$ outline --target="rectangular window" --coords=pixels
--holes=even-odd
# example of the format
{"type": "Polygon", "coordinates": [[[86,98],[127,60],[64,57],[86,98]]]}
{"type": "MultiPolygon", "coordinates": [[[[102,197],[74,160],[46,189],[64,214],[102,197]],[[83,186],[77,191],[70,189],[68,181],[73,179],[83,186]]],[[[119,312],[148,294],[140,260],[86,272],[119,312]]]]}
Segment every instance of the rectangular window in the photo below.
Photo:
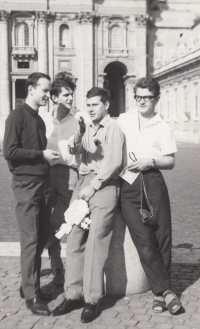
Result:
{"type": "Polygon", "coordinates": [[[18,69],[29,69],[30,67],[30,62],[22,62],[20,60],[17,64],[18,69]]]}
{"type": "Polygon", "coordinates": [[[175,97],[174,102],[174,117],[176,121],[177,119],[178,114],[177,101],[177,87],[174,91],[174,99],[175,97]]]}
{"type": "Polygon", "coordinates": [[[197,119],[198,116],[198,95],[196,95],[195,98],[195,115],[197,119]]]}
{"type": "Polygon", "coordinates": [[[166,113],[167,120],[169,120],[170,113],[170,109],[169,96],[169,92],[167,89],[166,94],[166,105],[167,103],[166,110],[167,110],[166,113]]]}
{"type": "Polygon", "coordinates": [[[194,106],[194,110],[195,118],[198,118],[199,116],[199,105],[198,90],[198,83],[195,83],[194,86],[195,93],[194,106]]]}
{"type": "Polygon", "coordinates": [[[187,112],[187,86],[184,86],[184,111],[187,112]]]}

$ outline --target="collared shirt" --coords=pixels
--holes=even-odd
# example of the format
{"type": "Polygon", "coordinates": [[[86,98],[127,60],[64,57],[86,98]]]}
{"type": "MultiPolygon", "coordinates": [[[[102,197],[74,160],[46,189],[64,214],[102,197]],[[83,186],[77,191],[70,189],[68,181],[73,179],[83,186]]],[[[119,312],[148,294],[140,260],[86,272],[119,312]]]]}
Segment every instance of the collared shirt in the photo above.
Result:
{"type": "Polygon", "coordinates": [[[176,144],[173,133],[169,125],[157,114],[152,118],[140,129],[139,125],[139,121],[138,112],[138,111],[121,114],[117,121],[125,135],[125,145],[123,157],[123,166],[125,166],[131,162],[131,160],[129,157],[129,152],[133,152],[137,158],[150,158],[159,159],[166,155],[171,154],[177,152],[176,144]]]}
{"type": "Polygon", "coordinates": [[[58,106],[54,106],[51,112],[41,114],[46,126],[47,145],[47,149],[51,149],[60,153],[59,159],[51,162],[50,165],[54,165],[59,164],[72,167],[77,168],[80,163],[80,155],[73,155],[69,153],[68,145],[68,141],[71,136],[75,135],[77,127],[78,122],[74,116],[79,111],[75,109],[71,109],[66,117],[60,121],[57,118],[57,110],[58,106]]]}
{"type": "MultiPolygon", "coordinates": [[[[116,121],[110,118],[110,115],[108,115],[102,119],[98,126],[96,126],[92,123],[86,123],[86,130],[84,135],[82,139],[81,146],[79,147],[79,151],[82,152],[82,158],[80,167],[79,172],[81,175],[85,175],[91,173],[97,174],[90,183],[95,190],[99,190],[103,186],[104,186],[110,178],[118,178],[119,174],[119,169],[121,165],[122,161],[122,151],[124,139],[124,136],[119,126],[116,121]]],[[[74,144],[74,140],[71,140],[70,148],[73,148],[74,144]]]]}

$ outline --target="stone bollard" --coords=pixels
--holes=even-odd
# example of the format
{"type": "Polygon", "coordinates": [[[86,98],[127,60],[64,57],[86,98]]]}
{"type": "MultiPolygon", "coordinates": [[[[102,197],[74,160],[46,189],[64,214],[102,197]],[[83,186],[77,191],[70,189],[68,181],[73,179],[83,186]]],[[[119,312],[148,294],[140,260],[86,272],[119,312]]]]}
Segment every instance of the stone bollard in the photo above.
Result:
{"type": "Polygon", "coordinates": [[[135,294],[147,292],[151,288],[141,265],[139,257],[136,249],[133,243],[128,230],[121,214],[118,211],[115,221],[113,234],[110,247],[109,254],[105,270],[105,278],[106,282],[105,286],[107,295],[118,295],[135,294]]]}

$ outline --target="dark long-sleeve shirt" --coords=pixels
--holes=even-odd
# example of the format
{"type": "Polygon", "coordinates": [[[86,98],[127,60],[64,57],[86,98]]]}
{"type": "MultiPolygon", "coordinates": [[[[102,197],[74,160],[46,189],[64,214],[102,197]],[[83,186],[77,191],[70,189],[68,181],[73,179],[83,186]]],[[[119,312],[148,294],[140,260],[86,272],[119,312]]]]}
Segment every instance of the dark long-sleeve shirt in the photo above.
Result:
{"type": "Polygon", "coordinates": [[[43,150],[46,150],[47,140],[45,134],[46,130],[45,125],[42,119],[38,114],[39,113],[26,104],[25,104],[11,112],[6,121],[4,138],[3,145],[3,150],[4,158],[8,161],[8,165],[14,180],[18,180],[39,181],[44,180],[46,175],[48,174],[49,166],[48,162],[43,157],[43,150]]]}

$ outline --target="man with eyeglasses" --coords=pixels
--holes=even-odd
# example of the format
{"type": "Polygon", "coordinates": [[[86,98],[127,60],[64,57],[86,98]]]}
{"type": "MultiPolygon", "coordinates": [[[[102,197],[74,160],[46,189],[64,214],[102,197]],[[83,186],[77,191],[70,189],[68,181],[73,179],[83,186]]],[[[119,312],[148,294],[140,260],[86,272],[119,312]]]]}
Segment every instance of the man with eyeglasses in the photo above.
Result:
{"type": "Polygon", "coordinates": [[[121,194],[121,201],[122,213],[130,232],[133,241],[137,249],[141,263],[154,293],[153,310],[156,314],[167,310],[172,314],[177,313],[181,307],[181,303],[175,294],[171,291],[170,282],[171,252],[171,216],[168,192],[166,185],[160,170],[173,169],[175,162],[175,158],[174,154],[177,150],[175,142],[170,126],[155,112],[155,108],[160,96],[160,86],[156,79],[152,78],[141,78],[136,83],[134,89],[137,111],[121,114],[118,121],[125,135],[124,161],[124,165],[129,175],[129,179],[122,175],[123,180],[121,194]],[[154,216],[144,219],[141,215],[141,211],[142,206],[147,209],[149,214],[154,216]]]}

